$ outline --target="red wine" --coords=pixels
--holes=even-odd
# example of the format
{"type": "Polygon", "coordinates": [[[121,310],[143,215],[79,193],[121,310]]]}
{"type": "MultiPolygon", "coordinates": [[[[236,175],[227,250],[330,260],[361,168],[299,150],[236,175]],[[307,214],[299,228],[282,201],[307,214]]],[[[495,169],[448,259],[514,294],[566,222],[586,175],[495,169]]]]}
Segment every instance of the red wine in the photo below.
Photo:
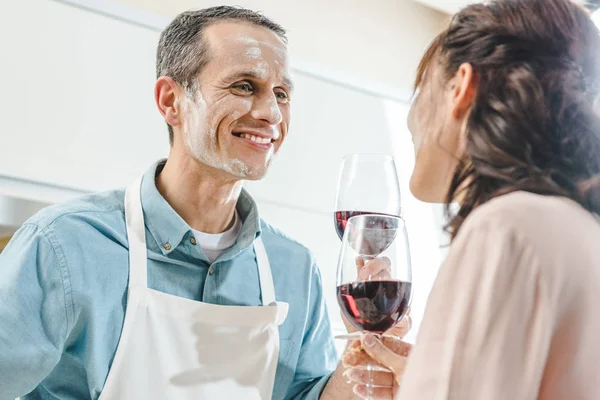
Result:
{"type": "Polygon", "coordinates": [[[390,246],[396,237],[399,228],[397,220],[388,218],[397,216],[387,214],[358,211],[338,211],[334,213],[336,230],[340,239],[342,239],[349,219],[354,216],[365,215],[372,215],[363,221],[364,225],[349,232],[348,243],[357,253],[363,256],[377,257],[390,246]]]}
{"type": "Polygon", "coordinates": [[[391,328],[400,321],[407,311],[411,295],[412,284],[407,281],[373,281],[355,282],[337,287],[337,298],[344,315],[353,326],[362,331],[367,331],[381,334],[391,328]]]}

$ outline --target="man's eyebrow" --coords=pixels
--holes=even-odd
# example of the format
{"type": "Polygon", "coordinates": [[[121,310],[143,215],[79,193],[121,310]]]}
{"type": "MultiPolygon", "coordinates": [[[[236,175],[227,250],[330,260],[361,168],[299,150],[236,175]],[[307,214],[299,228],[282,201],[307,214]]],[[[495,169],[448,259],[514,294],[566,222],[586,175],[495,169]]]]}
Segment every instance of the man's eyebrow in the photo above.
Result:
{"type": "Polygon", "coordinates": [[[294,85],[291,79],[287,77],[284,77],[283,80],[283,84],[291,91],[295,90],[294,89],[294,85]]]}

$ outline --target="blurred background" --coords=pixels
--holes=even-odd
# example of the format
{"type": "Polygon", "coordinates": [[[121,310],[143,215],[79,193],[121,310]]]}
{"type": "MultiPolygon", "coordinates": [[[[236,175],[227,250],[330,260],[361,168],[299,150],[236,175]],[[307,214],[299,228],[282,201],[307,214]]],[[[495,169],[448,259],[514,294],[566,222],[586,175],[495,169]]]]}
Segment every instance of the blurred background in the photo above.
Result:
{"type": "MultiPolygon", "coordinates": [[[[173,16],[187,9],[226,4],[218,1],[190,0],[11,0],[2,2],[0,16],[2,95],[0,99],[0,252],[16,229],[38,209],[88,192],[123,187],[147,169],[152,162],[168,155],[167,129],[155,107],[153,96],[155,51],[159,34],[173,16]]],[[[431,285],[443,256],[447,239],[441,228],[444,223],[442,208],[421,203],[413,198],[407,188],[414,156],[406,121],[416,66],[429,41],[444,27],[453,12],[470,2],[461,0],[301,0],[237,0],[234,4],[261,11],[288,29],[296,91],[294,96],[291,134],[266,180],[246,185],[257,201],[263,218],[314,251],[321,268],[328,305],[336,333],[344,332],[335,295],[335,272],[340,243],[333,226],[334,197],[340,161],[344,155],[360,152],[385,153],[395,156],[402,192],[403,209],[412,251],[414,294],[412,308],[414,327],[408,339],[414,341],[431,285]]],[[[598,1],[587,4],[592,10],[598,7],[598,1]]]]}

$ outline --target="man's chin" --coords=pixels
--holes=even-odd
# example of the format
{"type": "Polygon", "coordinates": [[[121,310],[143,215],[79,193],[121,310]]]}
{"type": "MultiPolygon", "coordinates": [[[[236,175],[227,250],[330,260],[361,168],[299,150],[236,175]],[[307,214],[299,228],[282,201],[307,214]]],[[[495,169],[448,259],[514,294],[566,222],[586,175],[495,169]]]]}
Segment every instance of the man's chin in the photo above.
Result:
{"type": "Polygon", "coordinates": [[[245,178],[241,178],[244,180],[249,181],[259,181],[263,179],[266,175],[267,174],[263,174],[261,175],[254,175],[246,176],[245,178]]]}
{"type": "Polygon", "coordinates": [[[257,181],[261,180],[266,177],[267,173],[267,169],[262,169],[260,170],[253,170],[247,171],[247,172],[242,179],[249,181],[257,181]]]}
{"type": "Polygon", "coordinates": [[[254,166],[249,163],[245,163],[240,160],[234,160],[231,165],[231,169],[229,172],[241,179],[251,181],[257,181],[263,179],[267,174],[269,167],[268,163],[267,165],[262,164],[258,166],[254,166]]]}

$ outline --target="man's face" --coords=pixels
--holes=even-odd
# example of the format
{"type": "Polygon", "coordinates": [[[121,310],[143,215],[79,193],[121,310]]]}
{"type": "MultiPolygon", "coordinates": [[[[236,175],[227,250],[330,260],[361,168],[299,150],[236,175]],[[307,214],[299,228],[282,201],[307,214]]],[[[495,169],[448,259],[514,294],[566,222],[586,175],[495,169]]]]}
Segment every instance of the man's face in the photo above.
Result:
{"type": "Polygon", "coordinates": [[[276,34],[266,28],[238,22],[222,22],[208,27],[204,32],[204,37],[209,49],[209,61],[198,77],[198,91],[181,99],[182,121],[175,134],[182,138],[188,154],[199,162],[236,178],[253,180],[263,178],[271,162],[286,137],[290,121],[290,107],[291,85],[286,44],[276,34]]]}

